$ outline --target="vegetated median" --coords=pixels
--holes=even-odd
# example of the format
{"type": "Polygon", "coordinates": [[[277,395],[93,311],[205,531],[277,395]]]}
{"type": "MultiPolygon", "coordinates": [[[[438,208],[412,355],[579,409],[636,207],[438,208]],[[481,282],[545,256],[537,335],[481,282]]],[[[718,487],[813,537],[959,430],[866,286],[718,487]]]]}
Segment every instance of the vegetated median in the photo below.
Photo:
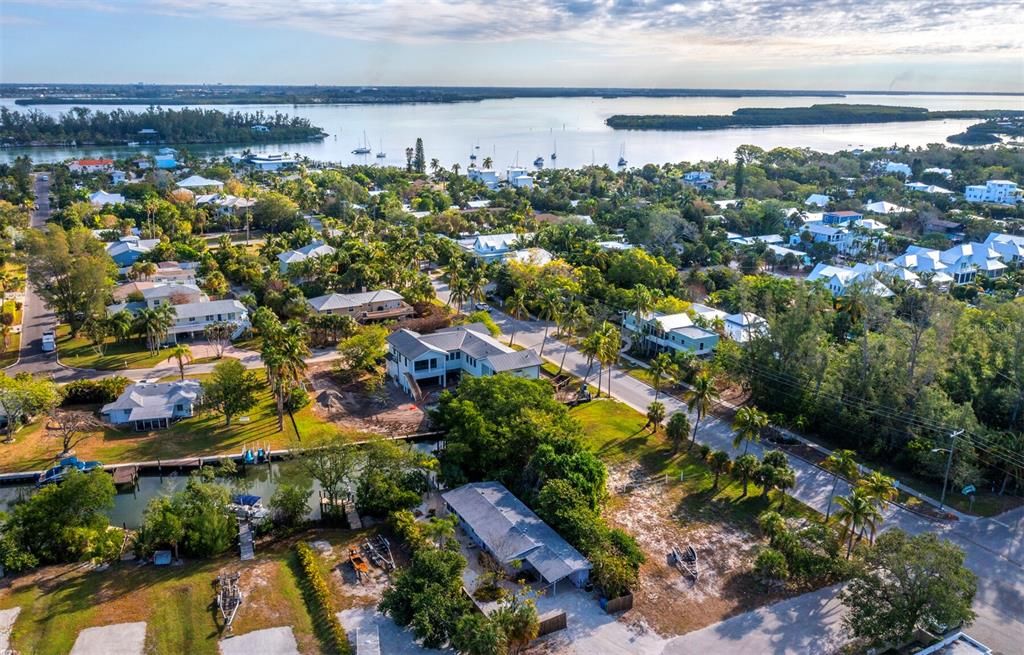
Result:
{"type": "Polygon", "coordinates": [[[995,119],[1018,115],[1020,111],[1008,110],[964,110],[930,111],[924,108],[862,104],[816,104],[808,107],[770,108],[741,108],[728,115],[614,115],[606,119],[606,124],[614,129],[637,130],[698,131],[702,130],[799,125],[828,125],[924,121],[950,119],[995,119]]]}

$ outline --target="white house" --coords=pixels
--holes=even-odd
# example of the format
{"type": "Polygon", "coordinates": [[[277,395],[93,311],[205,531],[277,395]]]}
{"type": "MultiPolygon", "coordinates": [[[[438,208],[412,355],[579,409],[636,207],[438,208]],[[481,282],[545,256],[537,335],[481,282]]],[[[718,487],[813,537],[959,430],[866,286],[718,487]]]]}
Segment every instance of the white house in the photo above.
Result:
{"type": "Polygon", "coordinates": [[[512,251],[507,253],[504,259],[506,261],[514,261],[535,266],[544,266],[554,261],[555,257],[545,249],[536,247],[512,251]]]}
{"type": "Polygon", "coordinates": [[[101,207],[108,204],[112,205],[125,203],[125,198],[123,195],[114,193],[108,193],[102,190],[89,194],[89,203],[96,207],[101,207]]]}
{"type": "Polygon", "coordinates": [[[744,313],[730,314],[718,309],[699,303],[693,303],[689,310],[695,317],[697,326],[710,329],[716,321],[721,321],[721,326],[729,338],[739,343],[746,343],[755,336],[767,332],[768,326],[767,321],[758,315],[748,312],[744,313]]]}
{"type": "Polygon", "coordinates": [[[907,190],[912,191],[932,194],[947,195],[953,195],[952,191],[936,185],[929,185],[918,182],[908,182],[904,185],[907,190]]]}
{"type": "Polygon", "coordinates": [[[486,169],[470,168],[467,173],[469,179],[483,184],[490,189],[496,189],[499,184],[499,177],[497,172],[492,169],[486,169]]]}
{"type": "Polygon", "coordinates": [[[70,173],[111,173],[114,169],[114,161],[110,159],[101,158],[103,159],[82,159],[76,160],[68,165],[70,173]]]}
{"type": "Polygon", "coordinates": [[[964,199],[969,202],[979,202],[1012,205],[1022,201],[1024,197],[1017,184],[1008,180],[988,180],[985,185],[970,185],[965,188],[964,199]]]}
{"type": "Polygon", "coordinates": [[[898,162],[887,162],[885,166],[885,172],[888,173],[901,174],[908,178],[912,176],[912,170],[910,165],[898,162]]]}
{"type": "Polygon", "coordinates": [[[1024,262],[1024,236],[1011,235],[998,233],[994,233],[989,234],[984,243],[986,245],[997,253],[1001,261],[1007,264],[1024,262]]]}
{"type": "MultiPolygon", "coordinates": [[[[651,312],[641,317],[638,323],[636,313],[629,312],[624,316],[623,325],[624,329],[631,333],[634,339],[640,339],[652,345],[656,351],[687,351],[696,355],[706,356],[711,354],[719,341],[719,335],[711,329],[698,326],[689,312],[683,312],[675,314],[666,314],[659,312],[651,312]]],[[[709,323],[713,318],[704,317],[709,323]]]]}
{"type": "Polygon", "coordinates": [[[114,170],[110,173],[111,179],[111,183],[114,185],[118,185],[123,183],[127,181],[127,173],[124,171],[118,170],[114,170]]]}
{"type": "Polygon", "coordinates": [[[260,171],[277,171],[283,168],[293,166],[297,164],[297,160],[282,154],[270,154],[272,155],[249,156],[245,158],[239,158],[238,160],[260,171]]]}
{"type": "Polygon", "coordinates": [[[337,250],[321,241],[314,241],[314,242],[302,248],[295,250],[288,250],[278,254],[279,266],[279,271],[283,274],[287,273],[289,266],[296,263],[320,257],[333,255],[337,250]]]}
{"type": "Polygon", "coordinates": [[[953,283],[953,277],[947,273],[948,266],[941,260],[941,252],[918,246],[909,246],[906,252],[893,260],[892,264],[913,273],[919,279],[928,278],[939,287],[945,287],[953,283]]]}
{"type": "Polygon", "coordinates": [[[458,518],[462,529],[481,549],[489,554],[509,573],[521,570],[531,571],[545,585],[556,591],[558,582],[568,579],[576,588],[587,585],[591,563],[499,482],[480,482],[467,484],[441,494],[447,509],[458,518]]]}
{"type": "Polygon", "coordinates": [[[507,169],[506,178],[508,184],[515,188],[533,188],[533,179],[526,168],[518,167],[511,167],[507,169]]]}
{"type": "Polygon", "coordinates": [[[203,291],[193,284],[156,284],[141,289],[143,300],[148,308],[155,308],[165,304],[174,305],[209,302],[209,298],[203,291]]]}
{"type": "Polygon", "coordinates": [[[243,198],[228,194],[215,193],[198,195],[194,198],[196,206],[207,206],[214,207],[218,213],[224,215],[237,214],[254,206],[257,202],[253,199],[243,198]]]}
{"type": "Polygon", "coordinates": [[[602,250],[612,252],[619,252],[629,250],[635,247],[631,244],[624,241],[599,241],[594,244],[602,250]]]}
{"type": "Polygon", "coordinates": [[[198,175],[192,175],[176,183],[179,188],[191,189],[200,188],[215,188],[219,189],[223,187],[224,183],[218,180],[206,178],[198,175]]]}
{"type": "Polygon", "coordinates": [[[536,380],[540,374],[541,359],[533,350],[516,351],[493,338],[483,324],[475,323],[444,329],[428,334],[422,334],[403,328],[390,334],[387,339],[388,344],[387,367],[388,375],[403,389],[415,398],[421,397],[420,384],[432,384],[444,387],[459,375],[483,376],[505,373],[536,380]]]}
{"type": "Polygon", "coordinates": [[[483,235],[459,240],[459,245],[470,254],[488,262],[502,260],[512,253],[522,241],[532,238],[532,233],[519,234],[515,233],[501,233],[503,234],[483,235]]]}
{"type": "Polygon", "coordinates": [[[334,293],[309,299],[307,302],[315,314],[324,315],[338,315],[349,316],[358,321],[387,320],[404,318],[414,313],[413,308],[405,302],[403,297],[393,290],[383,289],[375,291],[347,294],[334,293]]]}
{"type": "Polygon", "coordinates": [[[807,278],[808,282],[822,281],[834,296],[843,296],[853,285],[859,285],[869,293],[882,297],[887,297],[893,295],[891,290],[874,277],[875,269],[871,266],[859,263],[852,268],[841,266],[818,263],[807,278]]]}
{"type": "Polygon", "coordinates": [[[138,382],[131,385],[113,402],[103,406],[100,413],[104,420],[114,425],[131,425],[135,431],[144,431],[168,427],[173,421],[193,416],[201,393],[201,383],[196,380],[183,380],[164,383],[138,382]]]}
{"type": "Polygon", "coordinates": [[[948,168],[934,167],[931,167],[924,169],[923,173],[930,173],[940,175],[947,179],[951,179],[953,175],[953,171],[948,168]]]}
{"type": "Polygon", "coordinates": [[[831,200],[830,196],[822,194],[811,194],[805,201],[805,205],[809,206],[826,207],[831,200]]]}
{"type": "Polygon", "coordinates": [[[957,245],[941,253],[940,258],[947,268],[945,272],[952,276],[956,285],[967,284],[975,281],[978,272],[991,279],[1000,277],[1008,267],[1000,259],[997,251],[985,244],[979,243],[966,243],[957,245]]]}
{"type": "Polygon", "coordinates": [[[876,202],[871,202],[864,205],[864,210],[868,212],[879,214],[900,214],[912,211],[911,209],[904,207],[885,201],[878,201],[876,202]]]}
{"type": "Polygon", "coordinates": [[[709,190],[715,188],[715,183],[712,172],[706,171],[689,171],[683,175],[682,181],[684,185],[700,190],[709,190]]]}

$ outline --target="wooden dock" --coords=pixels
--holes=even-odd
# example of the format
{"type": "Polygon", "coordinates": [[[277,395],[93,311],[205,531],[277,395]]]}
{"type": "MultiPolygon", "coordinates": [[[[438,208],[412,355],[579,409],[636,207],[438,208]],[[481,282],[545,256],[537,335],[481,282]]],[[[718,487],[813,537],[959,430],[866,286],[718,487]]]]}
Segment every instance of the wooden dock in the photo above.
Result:
{"type": "Polygon", "coordinates": [[[117,486],[125,485],[134,486],[137,482],[139,474],[139,467],[134,465],[117,466],[112,471],[114,484],[117,486]]]}
{"type": "Polygon", "coordinates": [[[356,655],[380,655],[381,653],[379,634],[379,628],[376,624],[365,628],[359,628],[356,632],[356,655]]]}
{"type": "Polygon", "coordinates": [[[255,558],[254,547],[254,542],[251,525],[248,520],[238,519],[239,530],[240,558],[243,561],[253,560],[255,558]]]}
{"type": "Polygon", "coordinates": [[[355,530],[363,527],[359,516],[356,509],[355,503],[351,501],[343,502],[343,507],[349,527],[355,530]]]}

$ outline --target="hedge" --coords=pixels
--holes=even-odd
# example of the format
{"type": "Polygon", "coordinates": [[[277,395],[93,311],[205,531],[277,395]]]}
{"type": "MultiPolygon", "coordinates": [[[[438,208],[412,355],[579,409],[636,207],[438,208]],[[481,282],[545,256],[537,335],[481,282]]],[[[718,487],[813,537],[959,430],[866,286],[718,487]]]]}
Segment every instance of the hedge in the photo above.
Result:
{"type": "Polygon", "coordinates": [[[316,554],[310,546],[304,542],[297,542],[296,551],[301,569],[307,580],[311,594],[310,602],[316,606],[310,608],[314,621],[324,628],[329,641],[330,650],[341,655],[352,655],[352,651],[344,629],[338,619],[329,588],[322,574],[316,554]]]}
{"type": "Polygon", "coordinates": [[[108,403],[115,401],[132,381],[120,375],[96,380],[76,380],[64,386],[64,405],[108,403]]]}

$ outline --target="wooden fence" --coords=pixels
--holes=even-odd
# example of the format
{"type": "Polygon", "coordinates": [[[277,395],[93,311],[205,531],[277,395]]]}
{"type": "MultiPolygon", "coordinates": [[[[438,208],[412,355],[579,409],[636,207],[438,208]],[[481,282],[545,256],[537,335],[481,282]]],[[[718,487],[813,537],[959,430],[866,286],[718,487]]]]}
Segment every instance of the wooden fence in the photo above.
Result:
{"type": "Polygon", "coordinates": [[[633,594],[632,593],[613,599],[607,600],[602,603],[606,613],[613,614],[631,609],[633,606],[633,594]]]}
{"type": "Polygon", "coordinates": [[[567,626],[567,617],[564,611],[556,611],[548,613],[540,617],[539,624],[538,637],[546,635],[556,631],[565,629],[567,626]]]}

